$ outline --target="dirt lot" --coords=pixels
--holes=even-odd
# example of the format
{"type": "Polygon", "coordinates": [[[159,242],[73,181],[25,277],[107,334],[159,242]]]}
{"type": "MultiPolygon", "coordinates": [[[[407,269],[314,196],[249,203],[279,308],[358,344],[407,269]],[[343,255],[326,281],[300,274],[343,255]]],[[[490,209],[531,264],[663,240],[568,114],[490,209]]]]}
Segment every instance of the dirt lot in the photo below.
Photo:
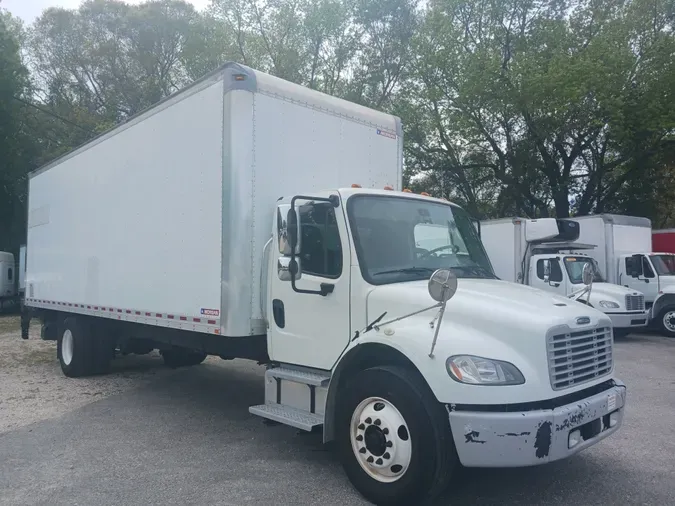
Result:
{"type": "MultiPolygon", "coordinates": [[[[0,317],[0,433],[39,421],[56,417],[89,403],[141,386],[149,381],[162,376],[168,376],[176,372],[163,366],[161,357],[156,353],[144,356],[129,356],[113,361],[112,373],[105,376],[76,379],[68,379],[61,372],[56,357],[56,343],[39,340],[39,325],[31,326],[30,340],[21,340],[19,317],[0,317]]],[[[209,358],[216,363],[223,360],[209,358]]]]}

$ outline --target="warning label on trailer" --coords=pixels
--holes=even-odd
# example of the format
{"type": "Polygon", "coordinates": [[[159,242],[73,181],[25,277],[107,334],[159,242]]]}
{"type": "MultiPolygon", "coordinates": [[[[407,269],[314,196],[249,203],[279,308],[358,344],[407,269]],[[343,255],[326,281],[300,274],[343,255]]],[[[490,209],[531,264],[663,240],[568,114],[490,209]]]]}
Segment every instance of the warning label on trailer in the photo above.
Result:
{"type": "Polygon", "coordinates": [[[385,130],[377,129],[376,131],[378,135],[379,135],[392,139],[397,139],[397,135],[395,133],[389,132],[385,130]]]}
{"type": "Polygon", "coordinates": [[[207,316],[219,316],[219,310],[217,309],[209,309],[201,308],[201,314],[207,316]]]}

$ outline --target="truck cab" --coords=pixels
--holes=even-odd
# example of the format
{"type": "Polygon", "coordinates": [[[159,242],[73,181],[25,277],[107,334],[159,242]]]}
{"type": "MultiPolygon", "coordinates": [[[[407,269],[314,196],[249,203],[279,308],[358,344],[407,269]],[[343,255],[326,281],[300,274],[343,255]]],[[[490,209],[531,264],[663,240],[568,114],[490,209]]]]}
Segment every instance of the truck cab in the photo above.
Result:
{"type": "Polygon", "coordinates": [[[651,313],[651,317],[663,334],[669,337],[675,337],[675,253],[649,253],[623,254],[617,259],[618,279],[620,284],[631,289],[638,290],[644,294],[646,307],[651,313]]]}
{"type": "Polygon", "coordinates": [[[612,323],[606,314],[564,296],[497,279],[473,221],[462,208],[439,199],[402,192],[353,188],[286,197],[277,202],[270,239],[265,249],[264,309],[271,366],[266,373],[265,404],[250,407],[250,413],[306,430],[323,426],[325,441],[337,440],[347,474],[365,496],[381,504],[413,504],[406,482],[418,479],[417,486],[434,488],[440,484],[429,477],[447,472],[456,462],[471,467],[505,467],[534,465],[567,457],[613,433],[621,423],[625,393],[623,385],[612,377],[612,323]],[[439,273],[448,275],[446,300],[433,297],[432,283],[439,273]]]}
{"type": "Polygon", "coordinates": [[[627,334],[631,331],[646,327],[649,320],[649,313],[645,306],[645,295],[636,288],[632,287],[624,287],[606,282],[595,260],[591,257],[580,252],[558,253],[552,254],[538,254],[531,256],[529,278],[531,286],[559,294],[586,303],[603,311],[612,319],[615,335],[627,334]],[[590,293],[585,293],[582,279],[583,269],[586,264],[591,264],[594,272],[593,287],[590,293]],[[546,277],[544,267],[546,261],[550,262],[550,276],[546,277]]]}

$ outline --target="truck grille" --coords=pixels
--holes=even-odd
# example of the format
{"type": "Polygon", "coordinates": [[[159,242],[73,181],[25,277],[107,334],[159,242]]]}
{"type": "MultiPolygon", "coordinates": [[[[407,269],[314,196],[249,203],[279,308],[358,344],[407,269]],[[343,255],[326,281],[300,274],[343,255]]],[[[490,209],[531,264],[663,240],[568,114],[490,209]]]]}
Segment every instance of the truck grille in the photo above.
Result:
{"type": "Polygon", "coordinates": [[[645,311],[645,302],[644,295],[626,295],[625,297],[626,311],[645,311]]]}
{"type": "Polygon", "coordinates": [[[611,372],[613,364],[612,352],[613,340],[611,327],[601,327],[586,330],[550,335],[547,340],[547,346],[549,373],[551,385],[554,390],[559,390],[575,386],[595,379],[611,372]]]}

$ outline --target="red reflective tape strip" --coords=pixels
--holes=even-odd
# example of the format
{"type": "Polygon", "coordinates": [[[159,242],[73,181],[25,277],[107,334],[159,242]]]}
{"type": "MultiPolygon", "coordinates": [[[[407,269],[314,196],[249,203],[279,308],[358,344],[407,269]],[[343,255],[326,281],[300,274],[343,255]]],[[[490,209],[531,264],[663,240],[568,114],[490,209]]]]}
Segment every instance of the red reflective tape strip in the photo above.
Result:
{"type": "Polygon", "coordinates": [[[145,316],[151,316],[151,313],[147,312],[146,311],[145,316]]]}
{"type": "Polygon", "coordinates": [[[125,310],[126,314],[131,314],[131,310],[126,310],[126,312],[125,310]]]}
{"type": "Polygon", "coordinates": [[[187,317],[183,316],[180,316],[180,320],[183,321],[187,321],[187,317]]]}
{"type": "Polygon", "coordinates": [[[201,322],[201,319],[199,318],[193,318],[193,322],[201,322]]]}
{"type": "Polygon", "coordinates": [[[121,309],[117,309],[118,314],[119,313],[122,313],[122,310],[121,309]]]}
{"type": "Polygon", "coordinates": [[[136,316],[137,315],[141,315],[141,312],[139,311],[135,311],[136,316]]]}
{"type": "Polygon", "coordinates": [[[159,318],[162,318],[162,314],[160,313],[156,313],[155,316],[159,318]]]}
{"type": "Polygon", "coordinates": [[[206,323],[211,324],[216,324],[216,320],[208,320],[208,322],[206,323]]]}
{"type": "Polygon", "coordinates": [[[174,319],[174,316],[172,315],[167,315],[168,319],[174,319]]]}

